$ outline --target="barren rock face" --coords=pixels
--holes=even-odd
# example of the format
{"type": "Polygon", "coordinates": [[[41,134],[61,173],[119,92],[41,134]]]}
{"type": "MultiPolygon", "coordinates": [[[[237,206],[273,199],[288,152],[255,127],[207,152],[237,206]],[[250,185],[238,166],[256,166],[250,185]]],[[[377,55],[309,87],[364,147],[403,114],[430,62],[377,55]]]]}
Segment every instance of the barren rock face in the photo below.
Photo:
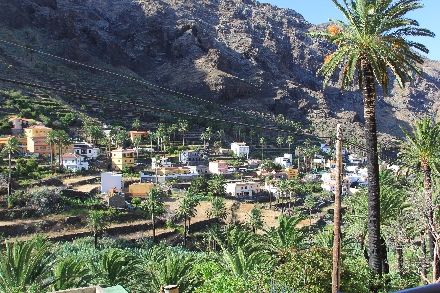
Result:
{"type": "MultiPolygon", "coordinates": [[[[360,125],[363,120],[362,97],[355,86],[342,94],[339,90],[337,78],[324,90],[321,77],[316,77],[316,72],[323,62],[324,57],[336,49],[327,43],[307,38],[304,34],[314,27],[293,10],[282,9],[252,0],[54,0],[10,0],[0,2],[0,24],[12,28],[35,27],[55,42],[63,42],[63,57],[86,63],[92,56],[116,67],[124,67],[144,78],[161,86],[165,85],[191,95],[221,103],[230,103],[252,105],[306,124],[316,121],[334,121],[341,119],[360,125]]],[[[387,97],[378,96],[378,126],[380,131],[399,136],[399,129],[394,125],[410,122],[411,117],[428,114],[437,115],[440,82],[439,77],[440,63],[427,60],[424,77],[417,78],[405,91],[394,86],[387,97]]]]}

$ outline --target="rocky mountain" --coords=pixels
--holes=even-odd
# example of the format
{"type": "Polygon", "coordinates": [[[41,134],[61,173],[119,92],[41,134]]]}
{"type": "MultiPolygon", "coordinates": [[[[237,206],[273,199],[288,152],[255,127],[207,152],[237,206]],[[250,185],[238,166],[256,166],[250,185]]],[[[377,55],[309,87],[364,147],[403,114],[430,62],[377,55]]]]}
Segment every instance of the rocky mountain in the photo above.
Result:
{"type": "MultiPolygon", "coordinates": [[[[169,99],[169,95],[179,96],[181,102],[188,95],[235,108],[280,114],[289,119],[318,127],[326,133],[337,121],[353,131],[361,129],[363,118],[362,94],[354,88],[341,94],[336,80],[323,90],[321,77],[316,77],[316,72],[325,58],[334,48],[327,43],[313,40],[305,36],[314,26],[293,10],[279,8],[252,0],[2,0],[0,4],[0,57],[5,67],[4,73],[12,77],[61,84],[65,87],[81,87],[84,91],[91,90],[101,93],[113,88],[113,93],[125,85],[128,81],[114,81],[116,76],[104,77],[90,67],[97,67],[142,79],[150,86],[148,90],[131,88],[130,94],[160,106],[177,102],[169,99]],[[62,64],[63,60],[31,51],[22,48],[31,48],[91,66],[86,69],[74,63],[62,64]],[[151,85],[158,86],[152,91],[151,85]],[[168,89],[162,92],[161,87],[168,89]]],[[[400,136],[399,124],[407,127],[413,118],[428,114],[438,118],[440,107],[440,62],[425,60],[423,77],[416,77],[413,83],[403,90],[394,85],[389,96],[378,95],[378,128],[384,134],[400,136]]]]}

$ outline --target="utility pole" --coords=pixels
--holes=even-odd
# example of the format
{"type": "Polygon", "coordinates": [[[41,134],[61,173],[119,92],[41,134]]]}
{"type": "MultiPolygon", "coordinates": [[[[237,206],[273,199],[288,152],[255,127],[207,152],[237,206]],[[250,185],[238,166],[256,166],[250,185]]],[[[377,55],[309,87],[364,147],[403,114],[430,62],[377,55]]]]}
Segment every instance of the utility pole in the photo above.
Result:
{"type": "Polygon", "coordinates": [[[334,215],[334,231],[333,254],[333,259],[332,282],[332,293],[336,293],[339,292],[340,286],[341,259],[341,205],[342,183],[342,134],[341,125],[337,123],[336,148],[336,181],[335,192],[334,215]]]}

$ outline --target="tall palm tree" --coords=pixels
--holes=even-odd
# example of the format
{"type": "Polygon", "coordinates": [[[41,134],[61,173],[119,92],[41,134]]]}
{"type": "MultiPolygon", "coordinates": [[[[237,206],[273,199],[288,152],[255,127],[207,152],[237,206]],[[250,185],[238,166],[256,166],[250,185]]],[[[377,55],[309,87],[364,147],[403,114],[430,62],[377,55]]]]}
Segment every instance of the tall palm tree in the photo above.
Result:
{"type": "Polygon", "coordinates": [[[135,130],[139,130],[139,129],[141,125],[140,120],[137,118],[136,118],[133,123],[132,126],[135,130]]]}
{"type": "Polygon", "coordinates": [[[20,144],[19,140],[15,137],[11,137],[3,148],[2,152],[8,155],[8,178],[7,199],[8,203],[11,193],[12,173],[12,168],[11,164],[12,160],[12,156],[18,153],[19,144],[20,144]]]}
{"type": "Polygon", "coordinates": [[[165,206],[163,200],[162,201],[163,191],[153,187],[147,195],[147,199],[143,202],[142,201],[141,208],[143,209],[151,214],[152,226],[152,240],[154,243],[155,239],[155,220],[157,215],[161,213],[165,210],[165,206]]]}
{"type": "Polygon", "coordinates": [[[211,178],[208,182],[208,194],[215,197],[220,196],[224,196],[226,193],[225,182],[225,178],[220,174],[212,174],[211,178]]]}
{"type": "Polygon", "coordinates": [[[62,168],[63,166],[62,156],[62,152],[63,146],[64,146],[70,143],[71,140],[69,136],[66,131],[62,130],[58,130],[56,133],[56,138],[55,140],[58,147],[59,163],[62,168]]]}
{"type": "Polygon", "coordinates": [[[308,35],[314,37],[323,37],[338,47],[336,51],[325,58],[323,66],[319,69],[318,73],[324,76],[325,85],[337,71],[342,75],[342,89],[348,87],[356,76],[364,98],[364,109],[366,145],[368,163],[369,219],[368,229],[370,254],[369,263],[370,269],[374,274],[382,275],[382,260],[380,232],[380,195],[375,106],[376,102],[376,81],[387,93],[390,79],[389,73],[394,75],[399,86],[404,87],[405,83],[412,80],[411,71],[421,74],[421,70],[417,65],[423,63],[423,57],[412,49],[416,49],[427,54],[429,50],[422,44],[408,40],[408,37],[419,36],[434,36],[433,32],[418,27],[418,22],[406,17],[406,13],[423,7],[419,0],[404,0],[395,2],[391,0],[343,0],[342,4],[337,0],[332,0],[345,17],[348,23],[335,20],[335,25],[329,26],[327,30],[313,32],[308,35]]]}
{"type": "Polygon", "coordinates": [[[291,144],[293,144],[294,140],[294,137],[291,135],[289,135],[286,140],[286,142],[288,145],[289,150],[289,154],[290,154],[291,144]]]}
{"type": "Polygon", "coordinates": [[[55,130],[51,130],[47,133],[46,138],[46,143],[49,144],[50,148],[50,157],[51,161],[50,162],[51,166],[53,166],[53,154],[54,156],[53,149],[53,145],[55,144],[56,140],[57,132],[55,130]]]}
{"type": "Polygon", "coordinates": [[[179,120],[178,123],[178,132],[179,130],[182,134],[182,144],[184,147],[185,143],[185,132],[188,131],[189,127],[189,124],[187,120],[179,120]]]}
{"type": "Polygon", "coordinates": [[[434,235],[436,231],[436,223],[434,215],[432,191],[432,180],[431,175],[432,169],[436,169],[436,168],[440,162],[438,155],[440,151],[440,124],[438,123],[433,124],[429,118],[426,117],[422,120],[417,120],[412,128],[412,134],[403,128],[401,128],[407,138],[402,144],[401,152],[399,154],[400,160],[412,170],[416,167],[415,170],[421,170],[423,174],[424,190],[426,210],[426,214],[428,225],[428,233],[431,256],[436,264],[433,277],[436,281],[439,277],[439,265],[437,264],[439,256],[439,251],[434,251],[435,242],[434,235]]]}
{"type": "Polygon", "coordinates": [[[95,249],[97,248],[98,244],[98,237],[109,225],[109,224],[106,220],[103,213],[100,211],[94,210],[96,211],[92,211],[89,215],[88,222],[87,226],[90,227],[93,232],[94,240],[94,245],[95,249]]]}
{"type": "Polygon", "coordinates": [[[199,196],[195,193],[193,189],[189,189],[186,195],[180,203],[175,215],[184,217],[184,247],[186,247],[186,242],[187,234],[189,230],[189,228],[190,222],[187,227],[187,220],[190,221],[191,217],[194,217],[197,213],[196,206],[199,204],[200,200],[199,196]]]}
{"type": "Polygon", "coordinates": [[[142,137],[140,136],[136,136],[134,139],[133,144],[136,149],[136,159],[138,159],[139,149],[140,144],[142,140],[142,137]]]}
{"type": "Polygon", "coordinates": [[[276,139],[276,143],[277,143],[280,149],[281,149],[282,145],[284,141],[284,137],[280,136],[279,135],[276,139]]]}
{"type": "Polygon", "coordinates": [[[266,139],[263,137],[261,137],[259,141],[261,146],[262,156],[262,161],[264,157],[264,147],[266,144],[266,139]]]}

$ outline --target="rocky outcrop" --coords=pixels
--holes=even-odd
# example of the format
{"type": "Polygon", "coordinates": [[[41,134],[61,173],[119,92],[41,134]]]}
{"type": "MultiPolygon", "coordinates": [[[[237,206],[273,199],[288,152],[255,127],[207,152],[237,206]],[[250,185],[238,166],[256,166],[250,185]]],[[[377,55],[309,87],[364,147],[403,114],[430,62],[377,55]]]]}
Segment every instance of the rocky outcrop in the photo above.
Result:
{"type": "MultiPolygon", "coordinates": [[[[334,48],[328,43],[312,40],[304,35],[314,27],[293,10],[282,9],[252,0],[24,0],[8,0],[0,2],[0,24],[15,29],[22,29],[31,25],[60,47],[57,53],[63,57],[85,63],[94,58],[137,75],[152,83],[218,103],[238,105],[250,105],[261,110],[272,111],[274,115],[282,114],[287,118],[308,124],[313,121],[330,125],[342,118],[355,126],[362,122],[362,96],[354,88],[341,94],[335,81],[323,91],[322,79],[315,75],[323,60],[334,48]]],[[[439,116],[439,112],[440,63],[426,60],[424,77],[417,78],[405,91],[394,86],[388,97],[378,96],[379,131],[395,134],[400,131],[395,125],[408,123],[412,117],[428,113],[435,116],[439,116]]],[[[160,104],[160,94],[155,93],[156,104],[160,104]]],[[[71,68],[76,69],[75,64],[70,64],[71,68]]]]}

